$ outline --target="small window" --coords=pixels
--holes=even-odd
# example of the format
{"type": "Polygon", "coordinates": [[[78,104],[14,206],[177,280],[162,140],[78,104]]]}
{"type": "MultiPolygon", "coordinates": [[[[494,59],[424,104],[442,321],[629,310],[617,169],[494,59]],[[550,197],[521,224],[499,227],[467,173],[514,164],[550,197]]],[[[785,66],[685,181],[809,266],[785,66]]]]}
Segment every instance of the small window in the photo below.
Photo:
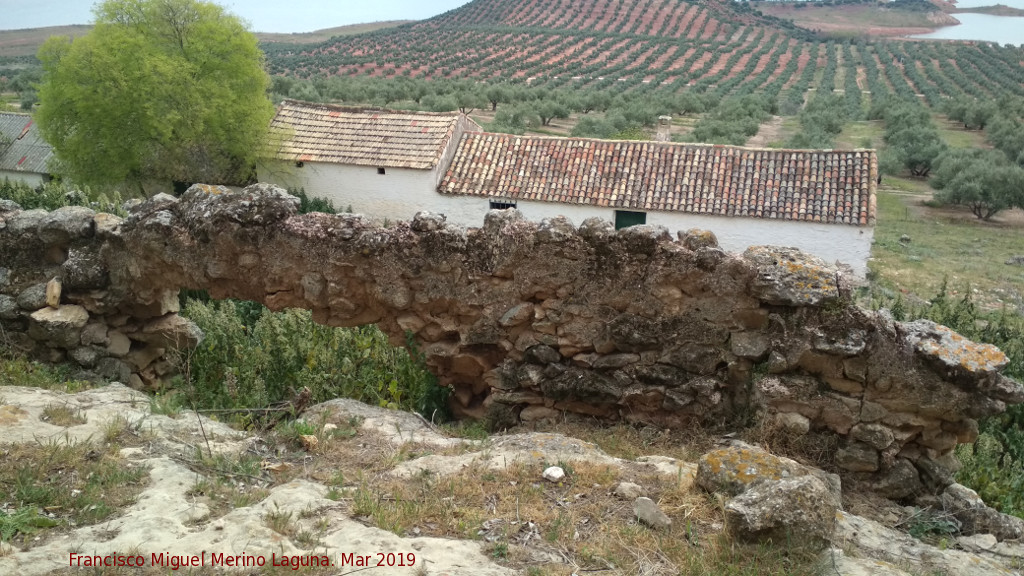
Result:
{"type": "Polygon", "coordinates": [[[302,161],[297,161],[296,160],[295,165],[297,168],[303,168],[304,166],[304,162],[302,161]]]}
{"type": "Polygon", "coordinates": [[[622,211],[615,211],[615,226],[616,230],[625,228],[636,225],[641,225],[646,224],[646,212],[622,211]]]}
{"type": "Polygon", "coordinates": [[[494,210],[517,209],[517,204],[513,201],[489,201],[489,209],[494,210]]]}
{"type": "Polygon", "coordinates": [[[386,171],[384,167],[381,167],[377,168],[377,174],[380,175],[385,175],[386,173],[386,171]]]}

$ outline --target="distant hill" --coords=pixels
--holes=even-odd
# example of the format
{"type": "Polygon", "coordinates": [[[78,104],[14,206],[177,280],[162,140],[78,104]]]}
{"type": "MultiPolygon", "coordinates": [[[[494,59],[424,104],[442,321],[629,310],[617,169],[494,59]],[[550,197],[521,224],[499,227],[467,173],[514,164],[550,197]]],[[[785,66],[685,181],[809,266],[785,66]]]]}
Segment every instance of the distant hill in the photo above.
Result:
{"type": "MultiPolygon", "coordinates": [[[[71,25],[67,26],[46,27],[11,30],[0,30],[0,58],[7,58],[23,56],[34,56],[43,42],[51,36],[69,36],[76,37],[83,36],[91,30],[91,25],[71,25]]],[[[277,43],[300,44],[320,43],[335,37],[366,33],[414,22],[409,20],[397,20],[341,26],[303,33],[268,33],[256,32],[257,36],[262,43],[277,43]]]]}
{"type": "Polygon", "coordinates": [[[63,26],[8,30],[0,30],[0,58],[6,58],[22,56],[34,56],[44,41],[51,36],[69,36],[76,37],[83,36],[91,30],[91,25],[72,25],[63,26]]]}
{"type": "MultiPolygon", "coordinates": [[[[1005,94],[1024,95],[1024,50],[981,42],[910,42],[861,32],[859,26],[821,33],[799,26],[791,20],[762,13],[773,9],[769,2],[735,2],[731,0],[477,0],[428,20],[305,46],[281,43],[264,45],[271,73],[302,78],[349,76],[487,81],[524,81],[551,89],[631,91],[640,94],[655,90],[677,93],[683,89],[706,94],[715,102],[723,98],[755,94],[772,101],[784,93],[784,115],[802,107],[807,89],[840,94],[852,109],[862,109],[863,99],[872,100],[891,93],[938,107],[947,98],[983,98],[1005,94]]],[[[901,33],[908,25],[937,26],[946,15],[923,0],[902,0],[884,5],[813,7],[813,15],[826,19],[843,15],[848,25],[870,16],[874,34],[901,33]]]]}
{"type": "Polygon", "coordinates": [[[387,75],[474,76],[530,77],[536,75],[621,74],[638,68],[670,78],[675,71],[704,66],[718,71],[733,55],[746,66],[753,54],[764,55],[761,50],[786,50],[787,41],[814,36],[787,21],[760,15],[747,4],[728,0],[681,1],[677,0],[478,0],[431,19],[365,35],[334,39],[314,48],[268,49],[273,72],[303,76],[322,73],[387,75]]]}
{"type": "Polygon", "coordinates": [[[256,35],[262,43],[291,43],[302,44],[323,42],[337,36],[346,36],[360,34],[398,26],[414,22],[413,20],[393,20],[342,26],[323,29],[305,33],[273,33],[257,32],[256,35]]]}

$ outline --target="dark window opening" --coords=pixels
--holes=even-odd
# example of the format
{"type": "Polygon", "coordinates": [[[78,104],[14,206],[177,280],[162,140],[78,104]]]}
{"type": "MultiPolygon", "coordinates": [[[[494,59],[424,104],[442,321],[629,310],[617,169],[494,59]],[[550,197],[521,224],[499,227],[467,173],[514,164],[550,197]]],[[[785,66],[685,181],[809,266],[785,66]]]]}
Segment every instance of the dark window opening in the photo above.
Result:
{"type": "Polygon", "coordinates": [[[296,160],[295,165],[297,168],[301,168],[304,167],[304,162],[302,161],[297,161],[296,160]]]}
{"type": "Polygon", "coordinates": [[[646,212],[622,211],[615,211],[615,229],[617,230],[636,225],[641,225],[646,224],[646,212]]]}
{"type": "Polygon", "coordinates": [[[489,209],[494,210],[517,209],[517,203],[513,201],[489,201],[489,209]]]}
{"type": "Polygon", "coordinates": [[[385,168],[381,167],[380,167],[378,168],[377,169],[377,174],[380,175],[385,175],[386,173],[386,172],[385,168]]]}

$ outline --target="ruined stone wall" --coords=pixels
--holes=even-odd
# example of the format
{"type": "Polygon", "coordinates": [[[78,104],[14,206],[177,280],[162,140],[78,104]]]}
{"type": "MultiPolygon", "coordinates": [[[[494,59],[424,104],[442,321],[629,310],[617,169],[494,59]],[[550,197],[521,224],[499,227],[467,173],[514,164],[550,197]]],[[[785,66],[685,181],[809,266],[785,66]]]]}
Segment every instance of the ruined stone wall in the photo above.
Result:
{"type": "Polygon", "coordinates": [[[73,207],[49,213],[0,208],[0,320],[10,344],[56,360],[64,357],[121,377],[129,370],[134,386],[152,385],[167,368],[163,353],[175,344],[194,345],[199,335],[175,313],[178,288],[207,289],[214,298],[234,297],[262,302],[272,309],[307,308],[318,322],[339,327],[376,323],[399,345],[410,331],[443,384],[453,389],[453,406],[460,416],[492,418],[498,426],[555,417],[564,412],[674,427],[733,422],[739,414],[758,413],[797,433],[838,435],[836,461],[847,477],[895,498],[948,484],[956,465],[952,448],[977,436],[977,420],[1024,399],[1024,387],[998,373],[1007,358],[992,346],[974,344],[930,322],[900,323],[852,305],[843,276],[816,259],[791,250],[759,246],[739,256],[721,251],[708,233],[690,233],[675,241],[659,227],[641,226],[616,232],[608,222],[590,219],[577,228],[563,218],[528,223],[515,211],[491,212],[480,230],[451,226],[439,215],[421,214],[412,222],[381,229],[356,215],[296,214],[297,201],[277,188],[258,184],[240,193],[196,185],[179,200],[162,194],[135,208],[126,220],[73,207]],[[63,287],[58,301],[46,301],[46,284],[56,277],[63,287]]]}

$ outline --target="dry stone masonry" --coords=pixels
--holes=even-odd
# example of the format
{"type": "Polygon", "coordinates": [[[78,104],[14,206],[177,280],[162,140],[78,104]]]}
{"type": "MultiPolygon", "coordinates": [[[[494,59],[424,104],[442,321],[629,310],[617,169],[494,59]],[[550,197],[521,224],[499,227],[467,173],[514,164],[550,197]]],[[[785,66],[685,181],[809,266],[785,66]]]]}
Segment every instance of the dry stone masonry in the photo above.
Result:
{"type": "Polygon", "coordinates": [[[138,388],[156,388],[173,369],[170,353],[198,344],[202,334],[176,312],[178,289],[207,289],[213,297],[250,299],[276,309],[292,307],[311,309],[316,321],[332,326],[379,325],[397,345],[410,333],[443,384],[452,388],[452,406],[461,417],[489,418],[497,427],[551,418],[567,413],[677,428],[695,423],[721,425],[760,416],[796,434],[822,434],[838,437],[837,465],[847,480],[897,499],[926,491],[937,494],[952,483],[954,446],[977,437],[977,420],[1024,400],[1024,387],[999,373],[1008,359],[994,347],[977,344],[930,322],[897,323],[885,314],[866,311],[851,304],[846,276],[817,259],[791,249],[757,246],[738,256],[720,250],[711,233],[695,231],[673,240],[662,227],[639,226],[617,231],[607,222],[591,218],[577,227],[563,217],[528,223],[517,211],[492,211],[478,230],[452,226],[439,214],[419,213],[413,221],[383,228],[358,215],[297,214],[297,200],[271,185],[254,185],[240,192],[197,184],[179,199],[161,194],[135,207],[126,220],[76,207],[49,212],[0,205],[0,319],[6,344],[51,361],[67,360],[138,388]]]}

